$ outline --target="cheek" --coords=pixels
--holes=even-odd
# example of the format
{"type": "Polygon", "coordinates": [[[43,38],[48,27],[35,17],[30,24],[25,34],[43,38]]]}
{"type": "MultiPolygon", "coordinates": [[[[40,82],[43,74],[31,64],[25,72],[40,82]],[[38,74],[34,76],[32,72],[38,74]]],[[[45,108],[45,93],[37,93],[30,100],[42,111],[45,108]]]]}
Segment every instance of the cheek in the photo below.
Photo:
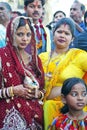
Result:
{"type": "Polygon", "coordinates": [[[28,37],[28,41],[30,44],[31,38],[31,37],[28,37]]]}
{"type": "Polygon", "coordinates": [[[58,33],[55,32],[54,35],[55,40],[58,36],[58,33]]]}
{"type": "Polygon", "coordinates": [[[67,38],[69,42],[73,41],[73,40],[72,36],[68,36],[67,38]]]}
{"type": "Polygon", "coordinates": [[[73,98],[69,97],[66,101],[66,104],[69,104],[71,107],[75,102],[75,98],[73,98]]]}
{"type": "Polygon", "coordinates": [[[34,10],[29,7],[27,7],[27,13],[31,15],[33,11],[34,10]]]}
{"type": "Polygon", "coordinates": [[[20,43],[21,39],[17,37],[15,37],[15,43],[18,44],[20,43]]]}

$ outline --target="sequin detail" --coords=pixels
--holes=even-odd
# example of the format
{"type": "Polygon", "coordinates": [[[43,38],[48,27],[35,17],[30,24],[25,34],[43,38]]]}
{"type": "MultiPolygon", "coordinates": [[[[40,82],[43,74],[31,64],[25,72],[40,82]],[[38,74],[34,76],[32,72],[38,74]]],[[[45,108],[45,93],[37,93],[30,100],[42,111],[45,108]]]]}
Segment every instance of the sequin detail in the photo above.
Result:
{"type": "Polygon", "coordinates": [[[26,123],[24,119],[21,117],[19,112],[13,107],[7,114],[4,120],[4,125],[2,129],[0,130],[31,130],[29,128],[27,129],[26,123]]]}

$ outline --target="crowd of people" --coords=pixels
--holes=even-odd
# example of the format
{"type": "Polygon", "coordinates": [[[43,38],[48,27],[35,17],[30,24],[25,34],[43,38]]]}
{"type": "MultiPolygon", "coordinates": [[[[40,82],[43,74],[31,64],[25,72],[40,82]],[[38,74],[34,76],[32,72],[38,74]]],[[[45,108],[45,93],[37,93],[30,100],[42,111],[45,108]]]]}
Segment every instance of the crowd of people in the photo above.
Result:
{"type": "Polygon", "coordinates": [[[56,11],[53,16],[53,20],[47,25],[43,25],[43,20],[45,13],[45,0],[24,0],[24,13],[17,11],[13,11],[9,3],[5,2],[0,2],[0,130],[57,130],[61,129],[70,130],[78,130],[82,129],[86,130],[87,128],[87,94],[87,57],[87,12],[84,4],[83,4],[77,0],[74,1],[70,8],[70,17],[67,17],[65,13],[61,10],[56,11]]]}

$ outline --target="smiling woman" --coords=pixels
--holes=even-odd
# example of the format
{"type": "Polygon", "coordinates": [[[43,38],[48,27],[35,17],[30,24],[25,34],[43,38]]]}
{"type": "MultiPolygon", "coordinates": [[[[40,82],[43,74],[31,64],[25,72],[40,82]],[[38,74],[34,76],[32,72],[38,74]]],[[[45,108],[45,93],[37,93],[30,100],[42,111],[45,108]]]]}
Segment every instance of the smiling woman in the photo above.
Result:
{"type": "Polygon", "coordinates": [[[0,62],[1,66],[0,67],[0,113],[0,130],[1,128],[5,130],[9,129],[13,129],[14,130],[16,128],[17,130],[28,129],[42,130],[43,128],[43,113],[41,101],[44,96],[43,90],[44,82],[44,74],[41,62],[39,58],[36,53],[36,45],[34,37],[34,33],[32,28],[30,19],[23,16],[22,16],[14,18],[8,25],[7,30],[7,45],[6,47],[1,49],[0,52],[0,58],[1,56],[0,62]],[[26,53],[25,49],[29,43],[30,45],[30,53],[26,53]]]}

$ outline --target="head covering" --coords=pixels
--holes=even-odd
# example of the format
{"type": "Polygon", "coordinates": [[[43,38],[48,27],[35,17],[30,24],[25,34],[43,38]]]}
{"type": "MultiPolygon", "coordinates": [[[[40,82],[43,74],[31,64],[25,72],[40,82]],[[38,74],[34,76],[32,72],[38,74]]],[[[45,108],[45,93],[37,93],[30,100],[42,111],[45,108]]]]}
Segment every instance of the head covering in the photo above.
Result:
{"type": "Polygon", "coordinates": [[[7,27],[6,39],[7,41],[7,47],[9,47],[10,51],[16,65],[16,68],[19,73],[23,75],[24,75],[24,70],[20,62],[18,61],[20,61],[16,53],[14,52],[17,51],[17,47],[13,45],[16,43],[14,42],[15,38],[14,40],[14,34],[16,31],[19,25],[20,21],[21,18],[25,20],[26,22],[26,20],[29,22],[27,22],[31,30],[32,36],[31,35],[31,40],[29,44],[31,44],[31,55],[32,59],[31,60],[31,64],[35,70],[36,75],[39,76],[37,75],[42,73],[41,72],[38,67],[38,63],[37,59],[38,61],[37,57],[36,46],[36,42],[34,38],[34,34],[33,29],[31,25],[32,20],[30,18],[22,16],[18,16],[20,17],[17,17],[10,21],[10,22],[7,27]]]}

